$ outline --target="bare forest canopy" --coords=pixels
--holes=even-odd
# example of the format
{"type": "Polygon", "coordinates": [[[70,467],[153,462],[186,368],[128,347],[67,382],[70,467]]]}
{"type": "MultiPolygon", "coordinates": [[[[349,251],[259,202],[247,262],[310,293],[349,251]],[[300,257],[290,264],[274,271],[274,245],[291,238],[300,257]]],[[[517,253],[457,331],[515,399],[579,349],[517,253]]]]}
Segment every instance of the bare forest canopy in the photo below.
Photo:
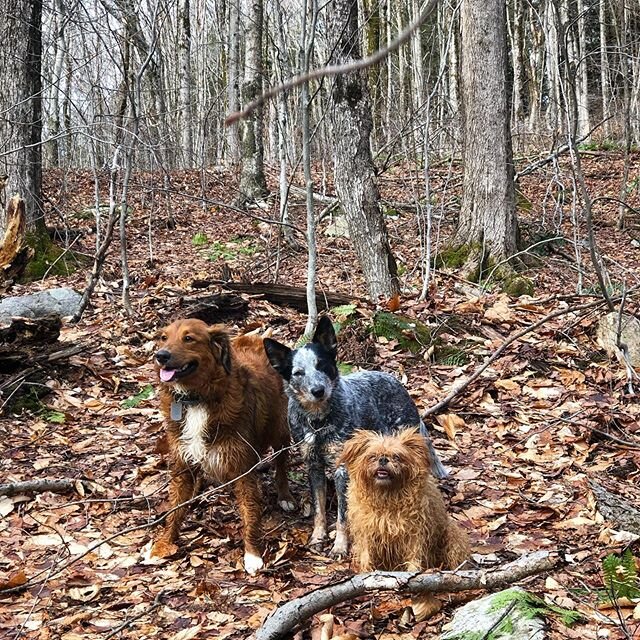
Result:
{"type": "MultiPolygon", "coordinates": [[[[240,153],[237,127],[224,128],[224,119],[243,105],[242,90],[247,74],[245,44],[254,23],[255,3],[244,0],[219,1],[205,0],[156,1],[102,0],[96,2],[53,0],[42,7],[42,114],[43,166],[103,169],[110,166],[118,144],[134,145],[136,168],[165,171],[235,163],[240,153]]],[[[567,121],[563,101],[570,82],[575,86],[578,107],[577,138],[614,146],[625,146],[627,121],[631,145],[640,137],[640,65],[639,8],[632,4],[575,0],[508,1],[507,6],[508,59],[513,140],[515,153],[554,149],[566,137],[567,121]]],[[[460,4],[442,0],[410,42],[367,71],[373,118],[372,147],[380,165],[395,159],[419,159],[425,151],[440,157],[461,152],[460,57],[460,4]]],[[[312,33],[311,69],[330,63],[334,43],[327,37],[334,10],[331,2],[319,4],[315,20],[311,19],[314,3],[309,3],[309,16],[304,15],[302,0],[265,1],[261,57],[265,90],[303,71],[301,49],[312,33]]],[[[420,10],[419,1],[367,0],[358,4],[360,45],[365,56],[391,43],[420,10]]],[[[278,162],[278,140],[283,137],[288,168],[295,167],[301,156],[300,88],[287,92],[285,104],[286,118],[279,120],[277,100],[269,101],[263,112],[265,161],[278,162]]],[[[333,78],[312,84],[312,159],[332,163],[327,117],[333,78]]],[[[2,159],[9,165],[14,161],[4,148],[2,159]]]]}

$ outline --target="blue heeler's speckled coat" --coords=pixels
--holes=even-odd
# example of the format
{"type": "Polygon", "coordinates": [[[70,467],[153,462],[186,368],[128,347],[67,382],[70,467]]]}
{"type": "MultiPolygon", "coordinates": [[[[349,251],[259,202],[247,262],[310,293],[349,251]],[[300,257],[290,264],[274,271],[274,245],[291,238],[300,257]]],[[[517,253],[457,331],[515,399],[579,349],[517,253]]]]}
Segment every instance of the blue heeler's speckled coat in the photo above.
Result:
{"type": "Polygon", "coordinates": [[[404,386],[389,373],[365,371],[340,376],[336,365],[337,347],[335,332],[329,317],[322,316],[312,342],[294,351],[274,340],[265,339],[265,348],[270,361],[285,381],[285,389],[289,398],[288,415],[293,441],[301,444],[308,468],[315,515],[311,544],[320,543],[327,535],[326,510],[326,472],[334,473],[338,505],[338,518],[336,528],[336,539],[331,554],[341,556],[346,554],[348,543],[346,528],[346,499],[347,473],[343,466],[336,469],[335,462],[344,442],[356,429],[363,428],[386,434],[405,426],[419,427],[427,439],[430,448],[434,475],[444,477],[446,472],[432,447],[428,434],[415,405],[404,386]]]}

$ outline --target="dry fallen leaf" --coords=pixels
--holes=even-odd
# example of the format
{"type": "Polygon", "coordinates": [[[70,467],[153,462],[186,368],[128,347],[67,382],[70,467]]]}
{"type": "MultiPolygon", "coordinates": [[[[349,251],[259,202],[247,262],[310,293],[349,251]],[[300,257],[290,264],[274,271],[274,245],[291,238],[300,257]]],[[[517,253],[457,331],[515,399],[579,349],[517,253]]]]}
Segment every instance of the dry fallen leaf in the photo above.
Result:
{"type": "Polygon", "coordinates": [[[449,440],[455,443],[455,438],[458,430],[466,426],[463,419],[457,415],[452,413],[445,414],[436,416],[437,421],[443,428],[449,440]]]}
{"type": "Polygon", "coordinates": [[[10,589],[24,585],[27,581],[27,578],[23,570],[20,570],[10,575],[6,582],[0,582],[0,590],[10,589]]]}

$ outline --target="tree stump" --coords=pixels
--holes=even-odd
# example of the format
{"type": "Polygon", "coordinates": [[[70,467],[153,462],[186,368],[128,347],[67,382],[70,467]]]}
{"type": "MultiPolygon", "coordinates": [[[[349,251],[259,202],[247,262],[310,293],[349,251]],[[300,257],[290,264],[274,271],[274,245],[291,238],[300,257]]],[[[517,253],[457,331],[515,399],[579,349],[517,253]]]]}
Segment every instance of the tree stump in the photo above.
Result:
{"type": "Polygon", "coordinates": [[[5,291],[11,283],[21,276],[33,254],[33,250],[25,244],[26,220],[25,203],[19,195],[14,195],[8,203],[6,211],[6,224],[4,236],[0,248],[0,271],[1,275],[0,290],[5,291]]]}

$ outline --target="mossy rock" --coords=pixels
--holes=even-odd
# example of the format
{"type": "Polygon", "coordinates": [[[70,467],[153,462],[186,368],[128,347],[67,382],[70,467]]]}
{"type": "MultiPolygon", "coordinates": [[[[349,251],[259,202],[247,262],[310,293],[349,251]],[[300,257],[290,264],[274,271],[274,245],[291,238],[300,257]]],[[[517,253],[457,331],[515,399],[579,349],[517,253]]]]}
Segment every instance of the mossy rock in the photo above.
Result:
{"type": "Polygon", "coordinates": [[[463,244],[464,245],[452,246],[443,248],[435,257],[435,266],[438,268],[447,268],[456,269],[462,267],[466,262],[470,254],[472,249],[471,245],[463,244]]]}
{"type": "Polygon", "coordinates": [[[435,338],[434,334],[429,327],[414,318],[388,312],[380,311],[375,314],[373,320],[373,332],[376,337],[382,336],[390,340],[396,340],[401,348],[406,349],[415,355],[432,344],[435,338]]]}
{"type": "Polygon", "coordinates": [[[534,292],[534,285],[532,280],[526,277],[517,274],[507,277],[502,284],[502,290],[509,295],[515,297],[519,297],[523,295],[533,296],[534,292]]]}
{"type": "Polygon", "coordinates": [[[25,239],[27,245],[33,249],[34,253],[26,268],[22,278],[24,282],[41,279],[47,275],[70,275],[80,266],[89,263],[88,259],[78,255],[71,251],[66,251],[51,240],[47,234],[27,233],[25,239]]]}
{"type": "Polygon", "coordinates": [[[545,638],[546,617],[553,616],[560,619],[562,623],[569,626],[584,617],[579,613],[546,603],[540,598],[518,587],[514,587],[470,602],[456,611],[452,620],[443,627],[442,640],[520,640],[524,638],[545,638]]]}

